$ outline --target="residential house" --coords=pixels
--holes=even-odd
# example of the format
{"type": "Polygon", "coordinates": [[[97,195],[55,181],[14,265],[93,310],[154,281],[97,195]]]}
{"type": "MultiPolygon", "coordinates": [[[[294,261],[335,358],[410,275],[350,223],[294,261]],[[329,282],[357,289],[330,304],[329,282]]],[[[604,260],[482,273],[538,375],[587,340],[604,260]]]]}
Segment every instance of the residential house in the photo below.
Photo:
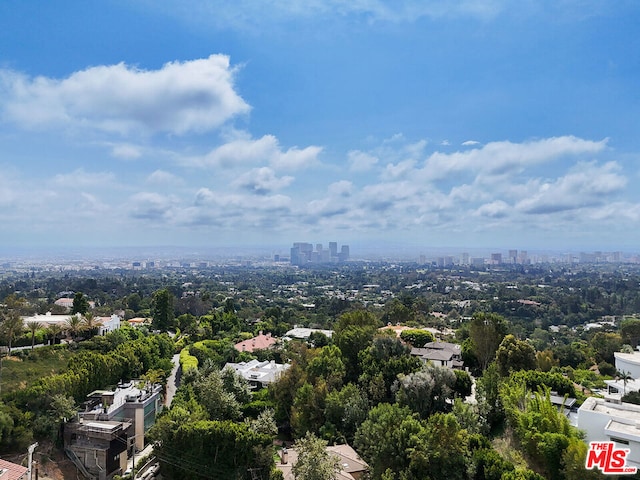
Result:
{"type": "Polygon", "coordinates": [[[258,336],[252,338],[238,343],[234,345],[236,349],[241,352],[253,352],[256,350],[267,349],[271,347],[277,343],[277,339],[271,335],[271,333],[264,334],[261,330],[258,336]]]}
{"type": "Polygon", "coordinates": [[[0,459],[0,480],[28,480],[28,468],[5,460],[0,459]]]}
{"type": "Polygon", "coordinates": [[[162,389],[160,385],[141,384],[141,382],[132,381],[119,384],[115,390],[98,390],[89,394],[84,405],[84,411],[79,412],[77,421],[66,423],[64,432],[65,450],[69,456],[80,469],[84,469],[99,480],[109,480],[113,475],[122,473],[126,467],[127,449],[141,451],[144,447],[144,434],[155,422],[156,417],[162,408],[161,393],[162,389]]]}
{"type": "Polygon", "coordinates": [[[285,333],[285,338],[290,339],[308,340],[312,332],[319,332],[325,335],[326,337],[331,338],[333,334],[333,330],[316,329],[314,328],[298,327],[297,326],[285,333]]]}
{"type": "Polygon", "coordinates": [[[279,378],[281,374],[289,368],[290,364],[278,364],[273,361],[265,361],[261,362],[257,360],[252,360],[248,362],[232,363],[227,363],[223,368],[231,368],[248,381],[251,389],[261,389],[274,382],[279,378]]]}
{"type": "Polygon", "coordinates": [[[438,342],[430,342],[421,348],[412,348],[411,354],[418,357],[425,362],[430,362],[436,365],[457,369],[461,369],[464,367],[464,363],[462,359],[461,346],[457,344],[436,341],[438,342]]]}
{"type": "Polygon", "coordinates": [[[640,468],[640,405],[625,403],[613,403],[601,398],[588,397],[578,410],[577,427],[585,432],[585,442],[615,442],[617,448],[630,449],[626,458],[628,466],[640,468]]]}
{"type": "Polygon", "coordinates": [[[64,439],[65,451],[84,476],[101,480],[110,480],[116,475],[120,475],[127,469],[127,452],[129,444],[129,438],[127,432],[131,425],[131,422],[108,421],[94,420],[85,422],[81,416],[78,421],[67,423],[64,430],[64,439]]]}
{"type": "MultiPolygon", "coordinates": [[[[327,452],[337,458],[341,468],[336,477],[336,480],[360,480],[365,478],[369,468],[367,463],[359,457],[353,448],[346,444],[325,447],[327,452]]],[[[280,461],[276,464],[276,468],[283,472],[284,480],[296,480],[293,471],[293,466],[297,463],[298,455],[295,448],[281,450],[280,461]]]]}

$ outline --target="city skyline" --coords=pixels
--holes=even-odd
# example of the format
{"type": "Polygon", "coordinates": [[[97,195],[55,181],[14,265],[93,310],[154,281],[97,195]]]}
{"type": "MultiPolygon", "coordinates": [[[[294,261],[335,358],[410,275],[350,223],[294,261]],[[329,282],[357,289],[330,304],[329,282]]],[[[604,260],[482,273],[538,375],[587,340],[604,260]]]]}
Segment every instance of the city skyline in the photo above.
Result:
{"type": "Polygon", "coordinates": [[[320,0],[312,2],[111,1],[88,5],[65,0],[51,4],[6,2],[0,6],[0,248],[99,247],[246,247],[289,244],[296,239],[335,238],[352,247],[421,250],[440,247],[460,252],[467,248],[574,251],[630,251],[640,241],[639,140],[637,132],[640,43],[636,34],[640,8],[635,1],[508,2],[501,0],[435,1],[320,0]]]}

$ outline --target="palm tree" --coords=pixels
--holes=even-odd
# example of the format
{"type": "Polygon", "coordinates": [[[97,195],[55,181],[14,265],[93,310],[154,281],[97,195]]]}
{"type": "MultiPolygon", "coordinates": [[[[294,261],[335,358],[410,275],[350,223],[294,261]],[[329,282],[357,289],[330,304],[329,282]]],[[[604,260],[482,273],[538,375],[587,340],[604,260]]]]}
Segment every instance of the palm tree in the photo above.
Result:
{"type": "Polygon", "coordinates": [[[4,334],[7,339],[8,345],[8,355],[12,354],[11,353],[12,342],[16,335],[22,332],[24,328],[24,323],[22,317],[18,313],[14,311],[9,311],[4,317],[2,324],[2,329],[4,334]]]}
{"type": "Polygon", "coordinates": [[[69,331],[74,342],[79,332],[85,329],[83,321],[80,316],[76,314],[77,315],[73,315],[67,320],[66,325],[67,330],[69,331]]]}
{"type": "Polygon", "coordinates": [[[58,334],[59,336],[62,332],[62,328],[60,325],[56,324],[50,324],[48,328],[48,333],[53,337],[52,340],[52,344],[55,345],[58,334]]]}
{"type": "Polygon", "coordinates": [[[94,336],[97,332],[98,328],[102,326],[102,322],[98,321],[96,317],[90,312],[86,312],[83,318],[84,329],[89,333],[89,336],[94,336]]]}
{"type": "Polygon", "coordinates": [[[28,329],[31,333],[31,343],[32,343],[31,347],[32,351],[34,349],[35,341],[35,335],[37,331],[38,330],[44,327],[43,326],[40,322],[35,321],[37,322],[32,322],[28,323],[27,327],[28,329]]]}
{"type": "Polygon", "coordinates": [[[626,395],[626,389],[627,383],[629,380],[633,380],[633,378],[629,372],[622,370],[623,371],[618,371],[616,375],[616,380],[622,380],[624,385],[623,390],[623,396],[626,395]]]}

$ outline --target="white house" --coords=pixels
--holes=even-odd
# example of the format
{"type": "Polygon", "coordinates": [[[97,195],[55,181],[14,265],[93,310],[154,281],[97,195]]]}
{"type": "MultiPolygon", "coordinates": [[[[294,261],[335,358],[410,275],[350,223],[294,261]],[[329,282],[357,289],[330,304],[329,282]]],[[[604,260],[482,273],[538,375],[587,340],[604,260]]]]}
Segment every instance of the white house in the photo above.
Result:
{"type": "Polygon", "coordinates": [[[631,353],[614,352],[616,370],[623,372],[629,374],[633,378],[640,378],[640,351],[635,351],[631,353]]]}
{"type": "Polygon", "coordinates": [[[271,383],[275,382],[283,372],[287,370],[290,366],[289,364],[278,364],[273,361],[267,361],[261,362],[255,359],[248,362],[232,363],[227,363],[223,368],[230,368],[234,370],[250,383],[250,387],[258,389],[264,387],[271,383]]]}
{"type": "Polygon", "coordinates": [[[120,328],[121,320],[120,316],[114,314],[109,317],[96,317],[97,322],[102,325],[99,328],[99,334],[102,335],[106,334],[106,333],[114,331],[120,328]]]}
{"type": "Polygon", "coordinates": [[[586,433],[585,442],[605,442],[612,441],[616,443],[616,448],[630,449],[627,458],[627,465],[640,468],[640,405],[625,403],[612,403],[600,398],[588,397],[578,411],[577,427],[586,433]]]}

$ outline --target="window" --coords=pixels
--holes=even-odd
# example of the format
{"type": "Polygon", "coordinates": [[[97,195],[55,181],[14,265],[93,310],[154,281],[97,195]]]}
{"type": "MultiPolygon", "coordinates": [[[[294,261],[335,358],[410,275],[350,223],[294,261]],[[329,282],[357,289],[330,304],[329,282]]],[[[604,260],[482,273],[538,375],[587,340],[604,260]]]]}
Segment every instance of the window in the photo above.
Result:
{"type": "Polygon", "coordinates": [[[610,436],[610,440],[616,443],[624,445],[629,445],[629,441],[628,440],[611,437],[610,436]]]}

